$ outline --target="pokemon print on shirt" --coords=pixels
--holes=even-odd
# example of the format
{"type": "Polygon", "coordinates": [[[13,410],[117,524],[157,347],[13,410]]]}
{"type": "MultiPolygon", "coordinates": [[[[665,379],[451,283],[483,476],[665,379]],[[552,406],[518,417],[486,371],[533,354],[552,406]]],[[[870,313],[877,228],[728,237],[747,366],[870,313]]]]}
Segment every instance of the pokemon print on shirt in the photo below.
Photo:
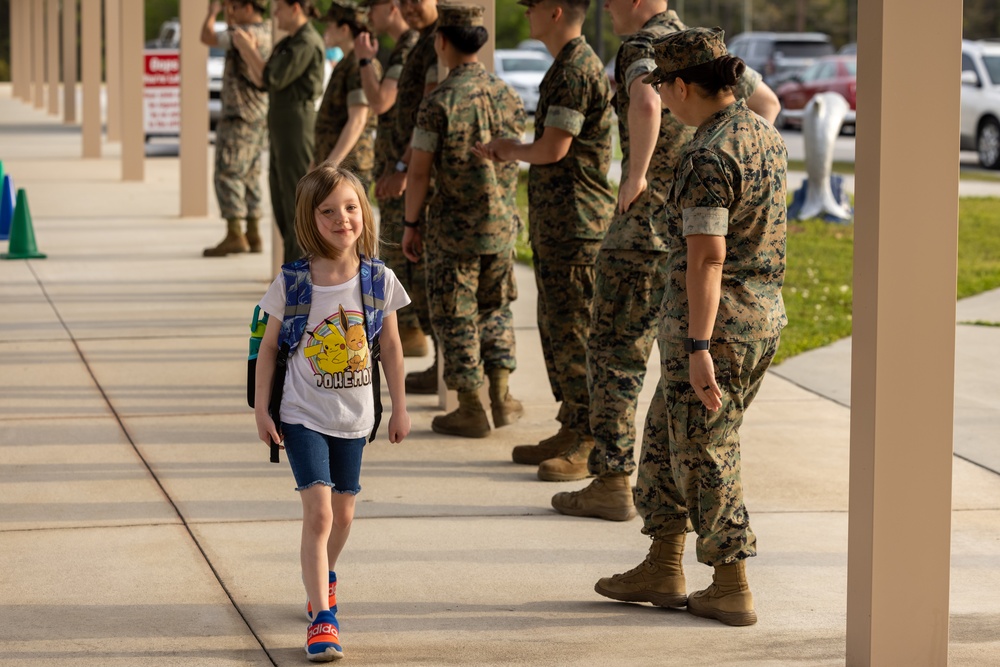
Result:
{"type": "Polygon", "coordinates": [[[341,303],[337,312],[327,317],[314,329],[307,333],[307,342],[303,349],[304,356],[312,368],[317,388],[338,390],[348,388],[369,386],[371,382],[371,366],[369,358],[369,350],[362,312],[346,311],[341,303]]]}

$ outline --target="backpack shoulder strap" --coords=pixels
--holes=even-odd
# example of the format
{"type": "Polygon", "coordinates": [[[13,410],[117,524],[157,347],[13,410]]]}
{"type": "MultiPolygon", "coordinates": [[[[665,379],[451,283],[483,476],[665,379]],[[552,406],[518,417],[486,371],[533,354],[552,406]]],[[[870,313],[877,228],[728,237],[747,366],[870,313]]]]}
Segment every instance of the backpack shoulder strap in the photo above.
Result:
{"type": "Polygon", "coordinates": [[[282,270],[286,292],[286,300],[281,329],[279,336],[279,348],[288,350],[289,354],[294,351],[305,332],[307,325],[311,301],[312,285],[308,258],[303,258],[282,266],[282,270]]]}
{"type": "Polygon", "coordinates": [[[381,260],[362,257],[360,272],[361,276],[362,299],[364,308],[366,331],[369,341],[369,348],[374,347],[374,343],[381,332],[385,302],[385,264],[381,260]]]}

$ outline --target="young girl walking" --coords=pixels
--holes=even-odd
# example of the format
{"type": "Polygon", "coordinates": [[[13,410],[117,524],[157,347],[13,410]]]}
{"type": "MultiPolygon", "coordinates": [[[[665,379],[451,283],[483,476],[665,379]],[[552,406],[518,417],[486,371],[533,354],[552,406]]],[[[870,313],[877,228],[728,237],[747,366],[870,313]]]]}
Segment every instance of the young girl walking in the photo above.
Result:
{"type": "MultiPolygon", "coordinates": [[[[297,239],[306,256],[313,288],[306,331],[288,360],[278,424],[267,414],[286,296],[283,274],[278,275],[258,305],[270,318],[259,350],[255,384],[255,417],[260,440],[279,444],[286,452],[304,508],[300,558],[310,623],[305,651],[310,661],[324,662],[343,658],[337,616],[335,566],[349,535],[358,491],[363,449],[375,421],[371,363],[375,363],[367,348],[365,313],[362,298],[361,263],[377,255],[378,242],[370,204],[360,181],[352,173],[325,162],[302,178],[296,189],[295,228],[297,239]]],[[[403,358],[395,311],[411,302],[392,271],[385,268],[384,316],[379,343],[392,406],[388,427],[389,442],[399,443],[411,430],[405,403],[403,358]]]]}

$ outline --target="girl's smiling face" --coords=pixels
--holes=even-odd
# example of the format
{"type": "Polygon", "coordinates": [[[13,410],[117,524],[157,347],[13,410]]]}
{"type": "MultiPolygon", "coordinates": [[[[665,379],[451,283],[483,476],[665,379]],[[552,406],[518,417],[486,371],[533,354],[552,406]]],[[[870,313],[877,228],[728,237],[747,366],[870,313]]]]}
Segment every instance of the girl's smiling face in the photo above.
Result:
{"type": "Polygon", "coordinates": [[[364,228],[363,212],[358,195],[351,185],[342,181],[315,209],[315,220],[321,237],[334,248],[344,252],[354,251],[364,228]]]}

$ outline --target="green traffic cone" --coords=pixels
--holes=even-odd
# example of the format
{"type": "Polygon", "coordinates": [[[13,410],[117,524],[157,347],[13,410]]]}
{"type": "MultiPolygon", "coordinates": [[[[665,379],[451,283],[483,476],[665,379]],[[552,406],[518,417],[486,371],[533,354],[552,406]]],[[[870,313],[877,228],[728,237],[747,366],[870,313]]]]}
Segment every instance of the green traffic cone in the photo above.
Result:
{"type": "Polygon", "coordinates": [[[9,253],[0,254],[0,259],[37,259],[46,258],[46,255],[38,252],[33,230],[32,221],[26,192],[23,188],[18,190],[15,210],[10,232],[9,253]]]}

